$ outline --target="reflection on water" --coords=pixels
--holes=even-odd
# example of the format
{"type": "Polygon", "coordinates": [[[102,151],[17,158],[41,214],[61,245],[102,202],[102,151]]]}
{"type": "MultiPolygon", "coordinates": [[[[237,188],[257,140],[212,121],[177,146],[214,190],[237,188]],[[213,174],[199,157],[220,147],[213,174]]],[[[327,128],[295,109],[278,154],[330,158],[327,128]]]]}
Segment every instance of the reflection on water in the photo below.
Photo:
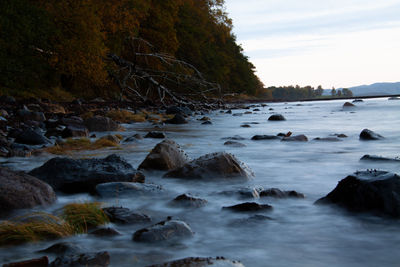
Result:
{"type": "MultiPolygon", "coordinates": [[[[159,195],[132,199],[126,198],[103,199],[104,205],[118,205],[138,210],[150,215],[157,222],[169,216],[186,221],[195,233],[194,238],[178,243],[153,245],[139,244],[131,241],[132,234],[145,225],[123,226],[111,225],[124,235],[111,238],[96,238],[89,236],[77,236],[67,239],[80,244],[92,251],[110,251],[112,266],[141,266],[189,256],[222,256],[241,261],[247,266],[398,266],[400,261],[400,227],[396,221],[362,215],[354,216],[336,208],[312,205],[314,201],[330,192],[341,178],[358,170],[369,169],[381,169],[400,173],[400,163],[390,163],[358,161],[365,154],[393,157],[400,155],[400,102],[383,99],[368,99],[350,111],[342,110],[343,101],[326,101],[299,103],[275,103],[265,107],[258,107],[260,111],[238,116],[216,112],[207,115],[212,119],[213,125],[203,125],[195,117],[186,125],[165,127],[157,130],[166,132],[167,136],[181,145],[192,159],[208,153],[222,151],[231,152],[255,171],[255,178],[242,184],[215,183],[162,179],[162,172],[146,173],[146,181],[161,185],[166,191],[159,195]],[[219,194],[219,192],[254,186],[274,187],[284,190],[295,190],[306,195],[306,199],[284,199],[262,198],[254,201],[273,205],[273,211],[256,213],[272,218],[265,220],[247,220],[252,214],[241,214],[222,211],[221,207],[240,203],[247,200],[240,199],[234,194],[219,194]],[[208,206],[195,210],[188,210],[170,206],[169,201],[183,193],[189,193],[208,200],[208,206]],[[295,135],[304,134],[309,138],[309,142],[281,142],[277,140],[250,141],[252,135],[287,133],[289,130],[295,135]],[[360,142],[358,136],[363,128],[368,128],[386,137],[383,141],[360,142]],[[247,147],[236,148],[223,145],[223,137],[239,135],[246,139],[241,141],[247,147]],[[343,133],[349,136],[340,142],[323,142],[311,141],[317,137],[325,137],[343,133]],[[272,113],[280,113],[286,117],[287,121],[271,122],[267,120],[272,113]],[[239,127],[246,122],[252,123],[250,128],[239,127]]],[[[161,140],[143,139],[129,145],[123,145],[122,150],[101,150],[98,155],[118,153],[134,166],[138,166],[155,144],[161,140]]],[[[2,249],[0,253],[1,262],[40,256],[34,252],[55,242],[46,242],[2,249]]],[[[29,170],[40,165],[51,156],[45,155],[35,158],[25,159],[11,158],[5,164],[17,169],[29,170]]],[[[89,201],[98,199],[88,195],[59,196],[58,204],[48,208],[51,212],[71,201],[89,201]]],[[[143,123],[126,126],[127,131],[120,133],[125,137],[138,133],[144,134],[148,131],[155,130],[153,126],[143,123]]],[[[233,113],[245,113],[243,109],[233,113]]]]}

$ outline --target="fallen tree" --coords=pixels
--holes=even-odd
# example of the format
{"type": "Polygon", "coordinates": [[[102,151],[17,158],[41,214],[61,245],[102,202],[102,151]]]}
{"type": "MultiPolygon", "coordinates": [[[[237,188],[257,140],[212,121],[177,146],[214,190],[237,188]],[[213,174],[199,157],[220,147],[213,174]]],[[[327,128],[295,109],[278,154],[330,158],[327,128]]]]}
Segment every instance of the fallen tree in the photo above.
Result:
{"type": "Polygon", "coordinates": [[[141,101],[145,103],[159,103],[165,106],[172,103],[182,105],[209,103],[221,103],[221,89],[219,84],[207,81],[200,72],[191,64],[182,60],[177,59],[173,56],[168,54],[156,52],[152,44],[143,39],[134,37],[128,39],[129,44],[131,51],[129,60],[115,54],[109,54],[108,59],[115,63],[116,68],[110,72],[111,76],[120,88],[120,100],[124,97],[141,101]]]}

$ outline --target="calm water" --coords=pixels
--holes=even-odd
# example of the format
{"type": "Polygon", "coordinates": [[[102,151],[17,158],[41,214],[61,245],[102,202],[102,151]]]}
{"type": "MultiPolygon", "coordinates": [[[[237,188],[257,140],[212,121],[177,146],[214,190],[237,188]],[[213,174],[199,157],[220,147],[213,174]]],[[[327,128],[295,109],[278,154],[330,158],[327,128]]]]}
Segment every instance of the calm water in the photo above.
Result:
{"type": "MultiPolygon", "coordinates": [[[[215,112],[206,115],[212,118],[213,125],[201,125],[195,116],[188,125],[164,127],[167,136],[181,145],[191,158],[195,158],[210,152],[225,151],[233,153],[254,171],[256,177],[249,182],[232,184],[223,183],[189,182],[161,178],[163,173],[146,173],[146,181],[164,186],[165,193],[156,197],[100,199],[106,205],[118,205],[144,212],[152,216],[155,223],[169,216],[186,221],[195,233],[193,238],[180,243],[144,245],[131,241],[132,234],[144,225],[126,226],[110,225],[125,235],[113,238],[97,238],[85,235],[67,239],[83,246],[89,251],[110,251],[112,266],[141,266],[189,256],[220,256],[241,261],[247,266],[400,266],[400,223],[396,221],[364,215],[355,216],[331,207],[313,205],[314,201],[324,196],[334,188],[339,180],[358,170],[379,169],[400,173],[400,163],[380,163],[358,161],[365,153],[390,157],[400,156],[400,101],[389,101],[385,99],[370,99],[358,104],[354,110],[342,110],[343,101],[288,103],[274,103],[262,108],[258,107],[261,111],[237,116],[215,112]],[[274,219],[252,223],[243,222],[250,214],[235,214],[220,210],[222,206],[237,204],[246,201],[217,193],[226,190],[253,186],[274,187],[284,190],[296,190],[306,195],[305,200],[262,198],[254,201],[273,205],[273,212],[260,213],[274,219]],[[305,134],[311,140],[317,137],[326,137],[335,133],[344,133],[349,137],[340,142],[281,142],[276,140],[252,141],[251,136],[258,134],[275,134],[289,131],[298,134],[305,134]],[[189,193],[208,200],[209,204],[202,209],[190,210],[170,207],[167,203],[181,193],[189,193]],[[386,137],[384,140],[369,142],[359,141],[358,136],[363,128],[368,128],[386,137]],[[224,146],[222,138],[239,134],[247,140],[241,141],[248,147],[234,148],[224,146]],[[282,113],[288,120],[281,122],[268,122],[268,116],[273,113],[282,113]],[[240,125],[247,122],[259,122],[248,128],[241,128],[240,125]]],[[[133,144],[123,146],[121,150],[113,150],[90,152],[89,156],[102,156],[112,153],[120,154],[136,168],[159,140],[146,139],[133,144]]],[[[0,262],[4,262],[42,256],[33,252],[45,248],[55,242],[44,242],[9,248],[2,248],[0,252],[0,262]]],[[[28,170],[41,165],[49,156],[27,159],[9,159],[5,164],[17,169],[28,170]]],[[[70,196],[60,196],[57,204],[47,209],[53,212],[66,203],[73,201],[84,202],[98,199],[83,194],[70,196]]],[[[145,133],[153,127],[149,124],[125,125],[128,131],[121,133],[127,137],[135,133],[145,133]]],[[[241,113],[248,110],[234,110],[233,113],[241,113]]]]}

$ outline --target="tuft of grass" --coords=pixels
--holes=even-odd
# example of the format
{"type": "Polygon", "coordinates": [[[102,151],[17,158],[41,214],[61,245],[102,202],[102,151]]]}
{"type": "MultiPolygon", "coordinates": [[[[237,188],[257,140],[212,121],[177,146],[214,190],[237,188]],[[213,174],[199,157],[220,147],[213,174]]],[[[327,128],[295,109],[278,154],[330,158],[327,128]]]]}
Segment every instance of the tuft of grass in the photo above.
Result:
{"type": "Polygon", "coordinates": [[[87,138],[82,138],[76,139],[68,138],[64,143],[58,144],[52,147],[45,148],[44,150],[49,153],[59,155],[68,154],[75,151],[91,150],[95,150],[103,148],[112,147],[118,147],[118,143],[112,141],[107,139],[101,139],[101,138],[93,142],[89,141],[91,140],[87,138]]]}
{"type": "Polygon", "coordinates": [[[112,110],[107,113],[106,116],[116,121],[123,122],[121,123],[140,122],[145,122],[146,120],[146,114],[142,113],[136,114],[130,111],[126,110],[112,110]]]}
{"type": "Polygon", "coordinates": [[[0,223],[0,246],[10,245],[14,245],[29,242],[36,242],[44,240],[62,238],[75,234],[74,228],[68,223],[56,216],[42,212],[40,213],[35,213],[17,218],[15,221],[4,221],[0,223]]]}
{"type": "Polygon", "coordinates": [[[95,227],[101,225],[105,224],[109,222],[109,218],[107,216],[101,208],[101,204],[97,202],[91,203],[74,203],[64,206],[63,211],[62,218],[66,221],[72,226],[76,233],[87,233],[87,230],[95,227]]]}

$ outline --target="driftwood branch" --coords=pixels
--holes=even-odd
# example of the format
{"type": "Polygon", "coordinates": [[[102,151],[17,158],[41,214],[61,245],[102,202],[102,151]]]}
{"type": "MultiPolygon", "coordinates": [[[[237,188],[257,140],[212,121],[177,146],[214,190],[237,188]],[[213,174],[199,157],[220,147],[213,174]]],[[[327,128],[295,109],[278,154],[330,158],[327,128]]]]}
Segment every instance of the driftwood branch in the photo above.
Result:
{"type": "Polygon", "coordinates": [[[115,63],[116,68],[111,74],[121,91],[121,96],[130,97],[134,97],[139,100],[145,102],[149,100],[154,101],[158,101],[164,105],[166,105],[165,101],[186,105],[200,100],[204,103],[210,101],[207,96],[213,94],[221,94],[221,89],[219,84],[210,82],[204,79],[203,75],[191,64],[164,53],[158,53],[154,51],[154,47],[148,41],[138,38],[129,38],[130,46],[132,50],[132,59],[128,60],[114,54],[109,54],[108,59],[115,63]]]}

